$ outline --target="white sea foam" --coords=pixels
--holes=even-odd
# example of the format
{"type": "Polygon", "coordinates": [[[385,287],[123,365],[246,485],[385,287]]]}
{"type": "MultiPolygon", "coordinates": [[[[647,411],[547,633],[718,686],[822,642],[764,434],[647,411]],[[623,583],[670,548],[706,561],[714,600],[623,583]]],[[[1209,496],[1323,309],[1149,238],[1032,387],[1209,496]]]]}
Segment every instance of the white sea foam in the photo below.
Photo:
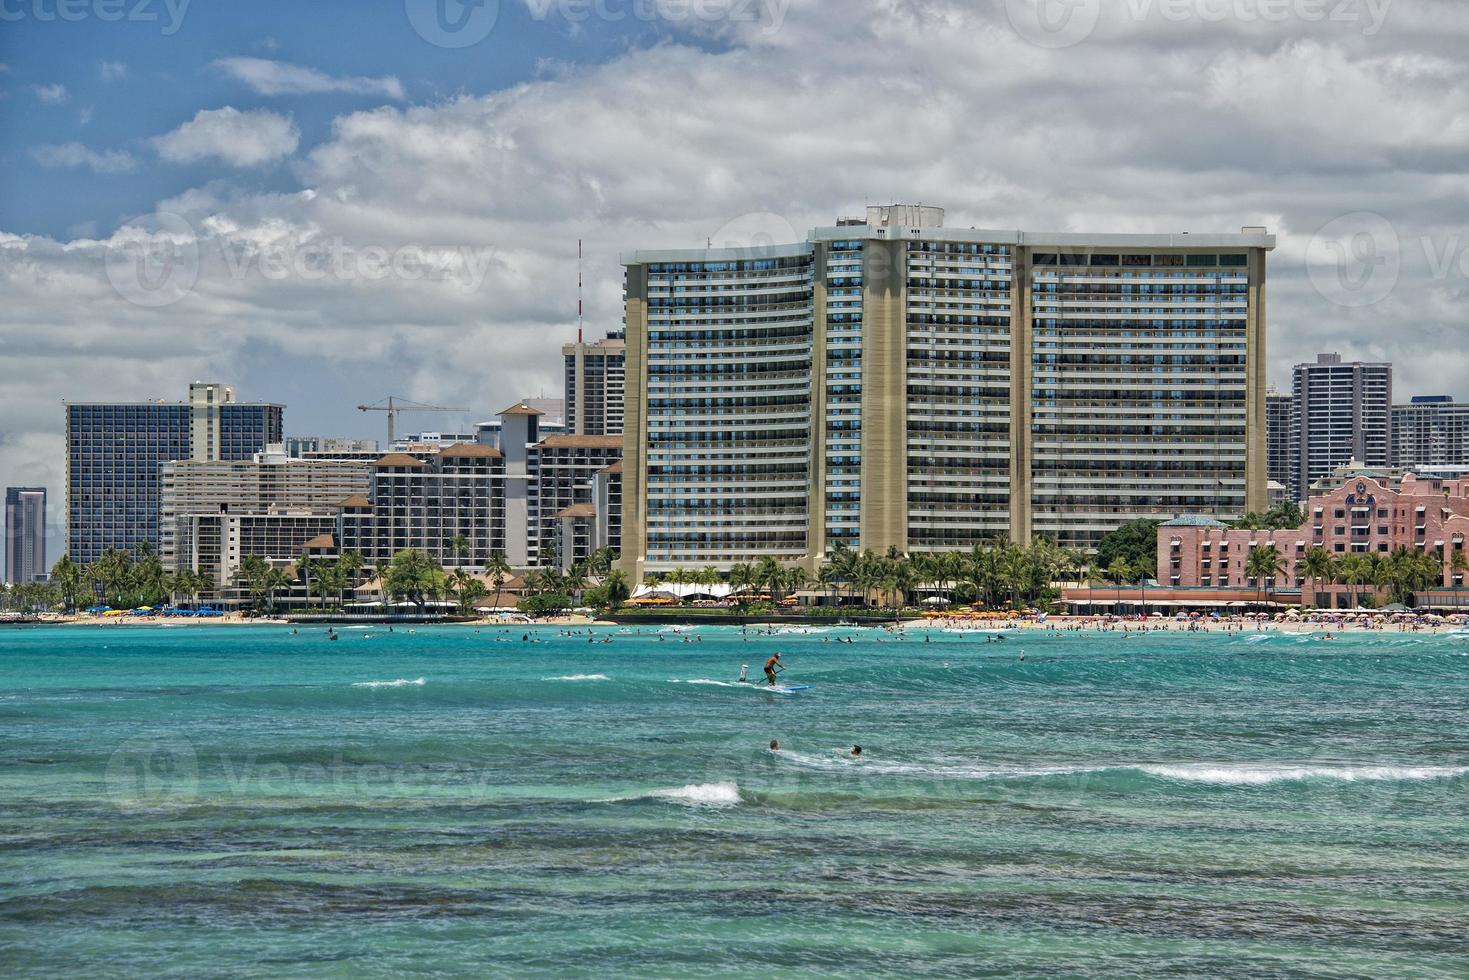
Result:
{"type": "Polygon", "coordinates": [[[1308,766],[1195,763],[1174,765],[1144,765],[1136,768],[1149,774],[1171,779],[1227,785],[1260,785],[1283,781],[1297,781],[1315,779],[1346,781],[1387,781],[1453,778],[1469,773],[1469,767],[1369,765],[1308,766]]]}
{"type": "Polygon", "coordinates": [[[733,780],[724,782],[703,784],[690,784],[675,788],[654,790],[646,795],[652,798],[663,799],[699,806],[732,806],[740,803],[739,788],[733,780]]]}
{"type": "Polygon", "coordinates": [[[1107,767],[1075,765],[1037,766],[996,766],[932,763],[914,763],[850,756],[850,747],[833,747],[828,755],[815,755],[784,750],[777,753],[780,758],[811,768],[830,770],[845,770],[856,767],[868,775],[910,776],[931,778],[980,780],[1029,778],[1103,771],[1107,767]]]}
{"type": "Polygon", "coordinates": [[[546,681],[565,681],[569,682],[586,681],[605,681],[610,679],[607,675],[598,673],[599,674],[578,674],[541,678],[546,681]]]}
{"type": "Polygon", "coordinates": [[[781,759],[804,767],[830,771],[859,770],[866,775],[969,780],[1009,780],[1113,772],[1135,771],[1166,779],[1225,785],[1264,785],[1278,782],[1314,779],[1346,781],[1385,781],[1447,779],[1469,774],[1469,767],[1435,766],[1351,765],[1325,766],[1215,763],[1108,765],[978,765],[900,762],[865,757],[855,759],[844,748],[833,748],[828,755],[816,755],[784,750],[775,754],[781,759]]]}
{"type": "Polygon", "coordinates": [[[388,681],[373,681],[355,682],[350,686],[369,688],[394,687],[417,686],[424,686],[426,682],[424,676],[416,679],[399,679],[388,681]]]}
{"type": "Polygon", "coordinates": [[[656,789],[651,791],[612,798],[609,802],[623,802],[646,799],[664,800],[694,807],[721,808],[738,805],[740,801],[739,789],[734,780],[714,783],[688,784],[680,787],[656,789]]]}

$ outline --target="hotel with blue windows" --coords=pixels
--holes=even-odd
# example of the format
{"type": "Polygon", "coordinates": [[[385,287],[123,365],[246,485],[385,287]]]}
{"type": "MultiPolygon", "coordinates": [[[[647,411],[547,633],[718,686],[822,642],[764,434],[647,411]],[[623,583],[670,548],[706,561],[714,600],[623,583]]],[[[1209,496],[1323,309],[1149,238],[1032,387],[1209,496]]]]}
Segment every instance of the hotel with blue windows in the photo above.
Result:
{"type": "Polygon", "coordinates": [[[269,444],[282,442],[283,405],[235,402],[233,389],[221,384],[193,383],[186,402],[153,401],[126,403],[70,402],[65,404],[67,441],[67,555],[80,565],[95,562],[107,548],[131,549],[145,542],[156,550],[160,545],[160,490],[162,465],[179,459],[205,462],[249,460],[269,444]]]}
{"type": "Polygon", "coordinates": [[[810,233],[804,242],[747,248],[637,252],[624,256],[626,371],[622,535],[624,568],[635,576],[704,564],[723,569],[767,555],[814,568],[835,545],[912,553],[965,549],[997,535],[1024,542],[1043,534],[1068,547],[1087,548],[1126,520],[1190,513],[1226,516],[1266,508],[1265,279],[1274,237],[1256,226],[1235,234],[1060,234],[945,228],[941,208],[894,204],[810,233]]]}

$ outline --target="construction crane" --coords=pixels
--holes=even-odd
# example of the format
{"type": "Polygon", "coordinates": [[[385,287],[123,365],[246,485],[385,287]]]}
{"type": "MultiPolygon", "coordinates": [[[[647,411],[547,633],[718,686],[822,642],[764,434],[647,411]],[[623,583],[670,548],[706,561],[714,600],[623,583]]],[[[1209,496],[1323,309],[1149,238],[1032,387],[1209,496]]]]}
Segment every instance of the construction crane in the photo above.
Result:
{"type": "Polygon", "coordinates": [[[411,401],[398,396],[390,395],[376,403],[356,406],[362,412],[375,411],[385,412],[387,419],[387,443],[386,450],[391,451],[395,438],[395,429],[396,415],[401,412],[469,413],[470,409],[465,408],[428,405],[411,401]]]}

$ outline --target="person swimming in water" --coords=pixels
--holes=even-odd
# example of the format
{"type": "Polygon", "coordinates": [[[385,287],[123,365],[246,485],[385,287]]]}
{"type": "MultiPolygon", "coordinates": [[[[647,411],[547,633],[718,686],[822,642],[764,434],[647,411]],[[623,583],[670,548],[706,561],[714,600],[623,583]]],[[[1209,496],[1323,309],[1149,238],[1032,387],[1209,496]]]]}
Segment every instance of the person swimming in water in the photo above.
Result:
{"type": "Polygon", "coordinates": [[[770,751],[775,752],[780,750],[780,744],[778,740],[772,740],[769,745],[770,751]]]}
{"type": "Polygon", "coordinates": [[[861,757],[862,753],[862,747],[859,745],[853,745],[850,755],[855,758],[861,757]]]}
{"type": "Polygon", "coordinates": [[[765,662],[763,669],[770,686],[776,686],[776,667],[783,668],[779,653],[776,653],[765,662]]]}

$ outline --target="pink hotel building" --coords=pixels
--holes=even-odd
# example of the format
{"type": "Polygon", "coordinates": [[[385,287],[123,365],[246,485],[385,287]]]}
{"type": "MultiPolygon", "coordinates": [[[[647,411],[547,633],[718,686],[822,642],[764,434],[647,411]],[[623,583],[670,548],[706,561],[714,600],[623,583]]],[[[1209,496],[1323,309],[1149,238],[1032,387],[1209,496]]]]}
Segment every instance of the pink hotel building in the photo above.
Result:
{"type": "Polygon", "coordinates": [[[1304,572],[1304,557],[1316,545],[1338,558],[1350,554],[1389,553],[1401,546],[1429,552],[1440,551],[1444,559],[1444,587],[1463,586],[1463,575],[1452,570],[1451,555],[1464,550],[1469,536],[1469,479],[1441,480],[1405,475],[1399,485],[1379,473],[1362,473],[1350,476],[1344,485],[1329,493],[1311,497],[1305,509],[1306,524],[1294,530],[1236,530],[1208,517],[1182,517],[1159,526],[1157,542],[1158,582],[1164,589],[1254,588],[1245,567],[1254,546],[1274,546],[1287,565],[1274,587],[1292,602],[1297,591],[1303,604],[1327,608],[1346,608],[1350,603],[1348,588],[1327,583],[1320,597],[1304,572]]]}

